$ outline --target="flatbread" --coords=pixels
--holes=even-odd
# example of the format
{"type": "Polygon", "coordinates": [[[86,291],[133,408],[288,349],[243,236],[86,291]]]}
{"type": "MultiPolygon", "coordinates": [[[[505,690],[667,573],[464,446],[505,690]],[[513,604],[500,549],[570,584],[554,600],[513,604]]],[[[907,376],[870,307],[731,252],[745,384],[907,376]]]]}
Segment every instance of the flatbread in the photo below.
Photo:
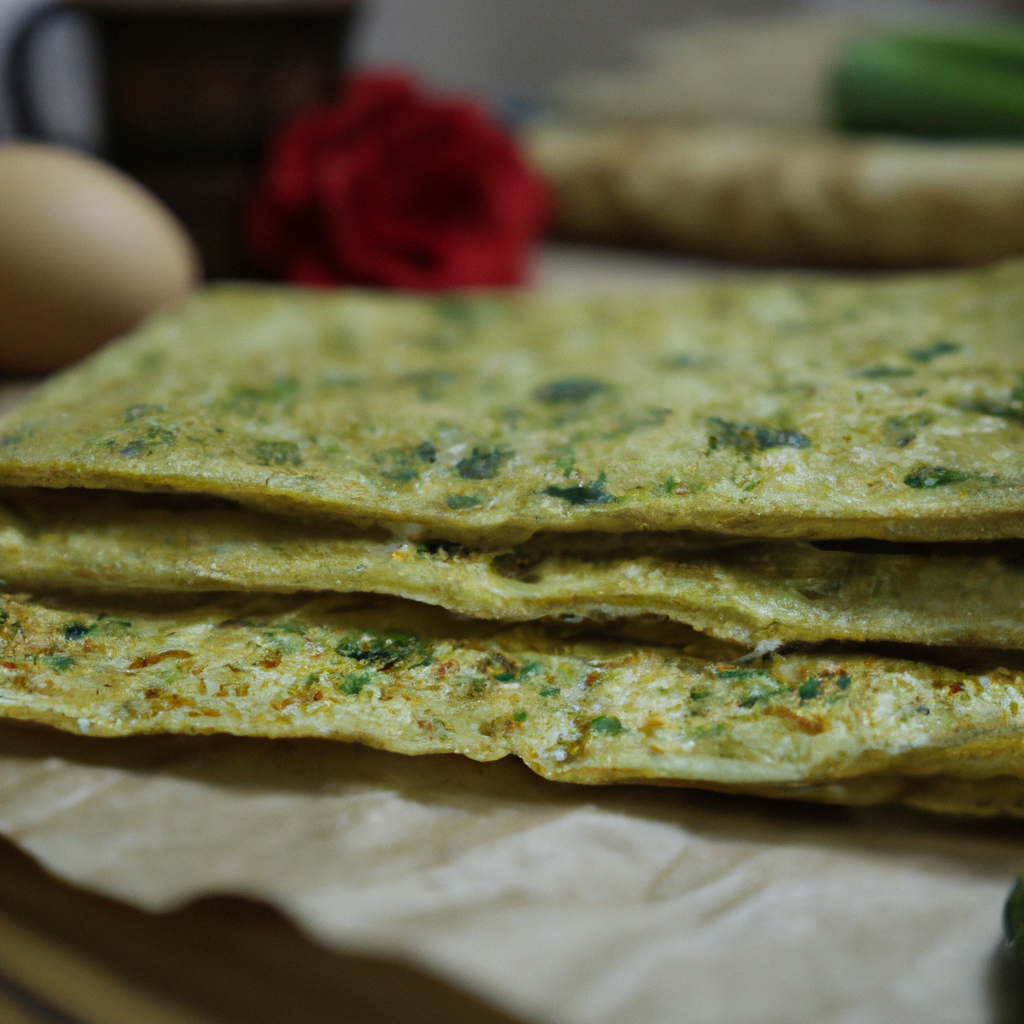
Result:
{"type": "Polygon", "coordinates": [[[196,734],[217,732],[270,737],[318,736],[357,741],[405,754],[450,752],[490,761],[513,753],[548,779],[587,783],[656,782],[801,795],[801,789],[886,775],[980,780],[996,776],[1024,777],[1019,721],[1024,701],[1024,672],[1002,658],[982,671],[842,650],[770,656],[763,661],[711,661],[696,647],[639,646],[536,627],[460,621],[426,606],[386,600],[245,598],[150,608],[9,597],[0,599],[0,714],[101,737],[160,732],[196,734]]]}
{"type": "Polygon", "coordinates": [[[0,494],[0,577],[7,587],[37,592],[50,590],[123,591],[376,592],[422,601],[475,617],[520,621],[549,617],[607,619],[628,616],[662,616],[739,644],[872,640],[1001,648],[1024,648],[1024,542],[936,547],[925,545],[847,545],[848,551],[793,541],[752,541],[682,532],[631,534],[539,534],[515,547],[481,549],[452,544],[400,541],[380,531],[359,531],[343,523],[304,523],[213,501],[199,503],[162,496],[76,490],[12,489],[0,494]]]}
{"type": "Polygon", "coordinates": [[[0,423],[0,481],[8,485],[75,486],[213,494],[291,514],[313,514],[458,541],[516,542],[539,531],[702,530],[771,537],[860,537],[963,540],[1024,536],[1024,263],[979,272],[885,280],[827,281],[795,277],[700,287],[666,298],[544,300],[528,296],[419,298],[250,287],[213,288],[49,383],[0,423]]]}
{"type": "Polygon", "coordinates": [[[555,231],[563,237],[613,243],[664,247],[684,252],[760,264],[900,269],[922,267],[977,265],[1020,255],[1024,246],[1024,146],[1006,143],[861,137],[834,132],[794,131],[787,127],[719,124],[697,127],[634,124],[622,126],[538,125],[523,134],[526,150],[555,193],[555,231]]]}

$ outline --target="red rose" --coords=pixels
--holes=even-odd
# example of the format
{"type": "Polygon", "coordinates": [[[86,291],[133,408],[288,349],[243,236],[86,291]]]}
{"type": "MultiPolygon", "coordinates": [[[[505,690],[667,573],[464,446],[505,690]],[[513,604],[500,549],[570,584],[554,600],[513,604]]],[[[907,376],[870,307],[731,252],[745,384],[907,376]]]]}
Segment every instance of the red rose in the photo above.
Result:
{"type": "Polygon", "coordinates": [[[549,207],[546,189],[505,134],[478,105],[462,101],[435,102],[420,96],[406,77],[366,73],[351,78],[338,104],[302,113],[272,141],[259,189],[247,213],[245,228],[249,252],[258,266],[269,274],[303,285],[367,284],[422,289],[514,284],[521,281],[528,249],[546,225],[549,207]]]}

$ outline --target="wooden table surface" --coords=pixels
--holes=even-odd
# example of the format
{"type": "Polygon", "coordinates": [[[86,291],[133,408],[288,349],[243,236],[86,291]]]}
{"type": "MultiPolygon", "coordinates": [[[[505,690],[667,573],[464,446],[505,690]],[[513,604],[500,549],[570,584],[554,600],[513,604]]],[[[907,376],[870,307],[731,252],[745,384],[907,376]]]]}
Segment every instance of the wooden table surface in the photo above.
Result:
{"type": "Polygon", "coordinates": [[[512,1019],[424,973],[404,965],[332,952],[308,939],[275,910],[256,902],[230,897],[208,898],[172,914],[149,914],[58,881],[10,843],[0,839],[0,1021],[4,1024],[315,1024],[410,1024],[514,1024],[512,1019]]]}

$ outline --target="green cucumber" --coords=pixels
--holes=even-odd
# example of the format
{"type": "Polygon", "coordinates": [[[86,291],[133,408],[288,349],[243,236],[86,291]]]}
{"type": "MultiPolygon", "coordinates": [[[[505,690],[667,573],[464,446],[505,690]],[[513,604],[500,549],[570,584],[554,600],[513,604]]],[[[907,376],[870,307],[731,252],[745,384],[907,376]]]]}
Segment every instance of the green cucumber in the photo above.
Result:
{"type": "Polygon", "coordinates": [[[1024,963],[1024,876],[1018,876],[1009,894],[1004,907],[1003,917],[1004,933],[1011,951],[1019,962],[1024,963]]]}
{"type": "Polygon", "coordinates": [[[901,33],[858,40],[848,47],[834,76],[830,96],[832,112],[838,125],[846,130],[938,137],[990,138],[1010,140],[1024,138],[1024,27],[1009,24],[969,30],[928,33],[901,33]]]}

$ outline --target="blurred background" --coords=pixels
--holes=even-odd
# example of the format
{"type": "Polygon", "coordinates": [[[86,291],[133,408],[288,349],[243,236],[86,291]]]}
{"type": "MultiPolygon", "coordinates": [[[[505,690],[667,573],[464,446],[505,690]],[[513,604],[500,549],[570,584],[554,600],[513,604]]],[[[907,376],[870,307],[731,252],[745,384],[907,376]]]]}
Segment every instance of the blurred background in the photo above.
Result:
{"type": "MultiPolygon", "coordinates": [[[[361,5],[352,36],[346,43],[353,66],[393,66],[410,70],[438,88],[468,91],[498,106],[523,101],[531,105],[543,100],[552,86],[568,74],[622,66],[635,54],[640,40],[649,33],[713,20],[806,10],[896,17],[935,14],[962,16],[1017,13],[1023,8],[1019,0],[931,0],[630,0],[517,0],[516,4],[489,0],[379,0],[361,5]]],[[[101,136],[93,40],[84,15],[70,13],[41,30],[32,52],[33,86],[50,135],[56,140],[96,148],[101,136]]],[[[31,0],[0,0],[0,51],[5,51],[14,27],[37,5],[31,0]]],[[[0,94],[0,138],[12,131],[8,98],[0,94]]],[[[218,0],[227,5],[242,0],[218,0]]]]}
{"type": "MultiPolygon", "coordinates": [[[[501,286],[543,278],[538,236],[736,264],[871,270],[982,264],[1024,252],[1024,0],[522,0],[513,4],[485,0],[0,0],[0,138],[42,141],[97,155],[148,189],[184,227],[184,235],[153,227],[174,273],[153,267],[132,290],[118,285],[155,245],[110,244],[107,261],[95,259],[84,234],[76,264],[62,269],[64,224],[98,206],[70,198],[69,181],[84,187],[90,171],[67,164],[44,189],[28,153],[0,155],[0,193],[7,189],[8,213],[0,209],[0,297],[9,308],[31,283],[40,300],[0,321],[0,334],[24,336],[24,360],[5,362],[8,368],[40,367],[24,327],[54,307],[54,281],[69,281],[99,307],[96,279],[110,288],[109,314],[89,337],[112,336],[200,279],[259,277],[301,284],[425,288],[501,286]],[[467,177],[429,169],[430,155],[399,146],[357,185],[327,189],[321,173],[335,157],[356,160],[347,141],[323,137],[307,163],[304,208],[274,192],[296,166],[274,156],[305,115],[330,119],[348,102],[338,85],[360,71],[405,73],[422,112],[435,103],[468,96],[514,138],[519,184],[491,190],[484,136],[457,142],[467,177]],[[435,212],[478,209],[474,237],[491,253],[491,271],[477,255],[457,274],[460,224],[435,212]],[[404,225],[401,245],[379,238],[355,260],[349,244],[384,207],[404,225]],[[367,211],[366,196],[400,167],[407,178],[378,209],[367,211]],[[512,231],[494,210],[537,209],[512,231]],[[36,245],[43,223],[52,228],[55,245],[36,245]],[[29,240],[14,245],[12,224],[29,240]],[[82,273],[104,263],[106,275],[82,273]],[[445,177],[446,198],[434,187],[445,177]]],[[[64,334],[83,319],[77,298],[58,325],[64,334]]],[[[371,147],[387,134],[379,122],[366,131],[371,147]]],[[[103,229],[137,222],[108,212],[103,229]]]]}

